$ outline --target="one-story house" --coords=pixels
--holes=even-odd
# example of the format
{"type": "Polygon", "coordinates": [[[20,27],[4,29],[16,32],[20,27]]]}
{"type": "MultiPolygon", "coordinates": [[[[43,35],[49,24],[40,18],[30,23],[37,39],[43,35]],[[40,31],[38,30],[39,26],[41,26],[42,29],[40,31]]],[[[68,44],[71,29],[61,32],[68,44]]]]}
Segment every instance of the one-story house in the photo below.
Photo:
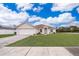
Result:
{"type": "Polygon", "coordinates": [[[53,27],[46,25],[42,24],[34,26],[29,23],[24,23],[26,22],[23,23],[19,25],[14,28],[9,28],[5,27],[7,28],[3,27],[5,28],[0,28],[0,34],[12,34],[16,33],[18,35],[32,35],[40,33],[41,34],[45,34],[56,33],[56,29],[53,28],[53,27]]]}
{"type": "Polygon", "coordinates": [[[35,27],[38,31],[39,34],[45,34],[56,33],[56,29],[54,27],[42,24],[38,25],[35,26],[35,27]]]}

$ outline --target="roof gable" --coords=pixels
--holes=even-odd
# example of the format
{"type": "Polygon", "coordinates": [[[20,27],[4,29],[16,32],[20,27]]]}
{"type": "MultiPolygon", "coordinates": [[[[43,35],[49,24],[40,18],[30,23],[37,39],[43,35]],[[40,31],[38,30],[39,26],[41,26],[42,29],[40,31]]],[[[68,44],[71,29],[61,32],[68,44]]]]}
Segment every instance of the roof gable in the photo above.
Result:
{"type": "Polygon", "coordinates": [[[31,28],[35,28],[29,23],[23,23],[18,26],[17,27],[18,29],[22,29],[31,28]]]}

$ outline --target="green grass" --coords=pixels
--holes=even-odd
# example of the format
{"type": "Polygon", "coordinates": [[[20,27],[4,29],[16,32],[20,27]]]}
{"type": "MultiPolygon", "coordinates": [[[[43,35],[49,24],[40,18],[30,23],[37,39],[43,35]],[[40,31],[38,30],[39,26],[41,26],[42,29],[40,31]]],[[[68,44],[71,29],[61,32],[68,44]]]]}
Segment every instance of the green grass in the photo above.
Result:
{"type": "Polygon", "coordinates": [[[12,36],[16,34],[2,34],[4,35],[0,35],[0,39],[1,38],[12,36]]]}
{"type": "Polygon", "coordinates": [[[16,42],[9,45],[7,46],[79,46],[79,34],[66,34],[58,33],[56,34],[42,35],[37,35],[31,36],[22,40],[16,42]]]}

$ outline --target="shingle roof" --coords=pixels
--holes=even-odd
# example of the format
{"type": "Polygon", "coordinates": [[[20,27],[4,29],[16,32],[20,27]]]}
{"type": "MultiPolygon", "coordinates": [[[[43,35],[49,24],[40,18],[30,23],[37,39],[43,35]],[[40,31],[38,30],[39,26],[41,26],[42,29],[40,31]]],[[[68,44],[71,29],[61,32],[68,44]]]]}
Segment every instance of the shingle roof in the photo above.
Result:
{"type": "Polygon", "coordinates": [[[52,27],[47,25],[41,24],[40,25],[36,25],[35,27],[36,29],[48,27],[49,28],[54,28],[52,27]]]}

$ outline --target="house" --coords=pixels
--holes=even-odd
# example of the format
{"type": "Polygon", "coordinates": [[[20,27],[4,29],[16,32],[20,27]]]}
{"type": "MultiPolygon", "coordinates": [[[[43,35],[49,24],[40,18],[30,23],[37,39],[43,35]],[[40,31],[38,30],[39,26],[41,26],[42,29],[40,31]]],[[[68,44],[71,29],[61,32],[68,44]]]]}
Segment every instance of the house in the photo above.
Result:
{"type": "Polygon", "coordinates": [[[40,25],[36,25],[35,28],[37,29],[39,34],[45,34],[56,33],[56,29],[53,27],[47,25],[41,24],[40,25]]]}
{"type": "Polygon", "coordinates": [[[1,25],[0,30],[0,34],[12,34],[16,33],[16,35],[32,35],[37,33],[38,32],[37,29],[36,29],[29,23],[27,23],[23,22],[23,23],[13,28],[9,27],[5,26],[7,27],[2,27],[1,25]]]}
{"type": "Polygon", "coordinates": [[[39,31],[33,27],[30,23],[24,23],[20,24],[20,25],[16,27],[16,34],[19,35],[32,35],[37,33],[39,31]]]}
{"type": "Polygon", "coordinates": [[[33,26],[29,23],[27,23],[23,22],[23,23],[19,25],[14,28],[3,27],[5,28],[0,27],[0,34],[12,34],[16,33],[18,35],[33,35],[38,33],[43,34],[45,34],[56,33],[56,29],[53,28],[53,27],[46,25],[42,24],[34,26],[33,26]]]}

